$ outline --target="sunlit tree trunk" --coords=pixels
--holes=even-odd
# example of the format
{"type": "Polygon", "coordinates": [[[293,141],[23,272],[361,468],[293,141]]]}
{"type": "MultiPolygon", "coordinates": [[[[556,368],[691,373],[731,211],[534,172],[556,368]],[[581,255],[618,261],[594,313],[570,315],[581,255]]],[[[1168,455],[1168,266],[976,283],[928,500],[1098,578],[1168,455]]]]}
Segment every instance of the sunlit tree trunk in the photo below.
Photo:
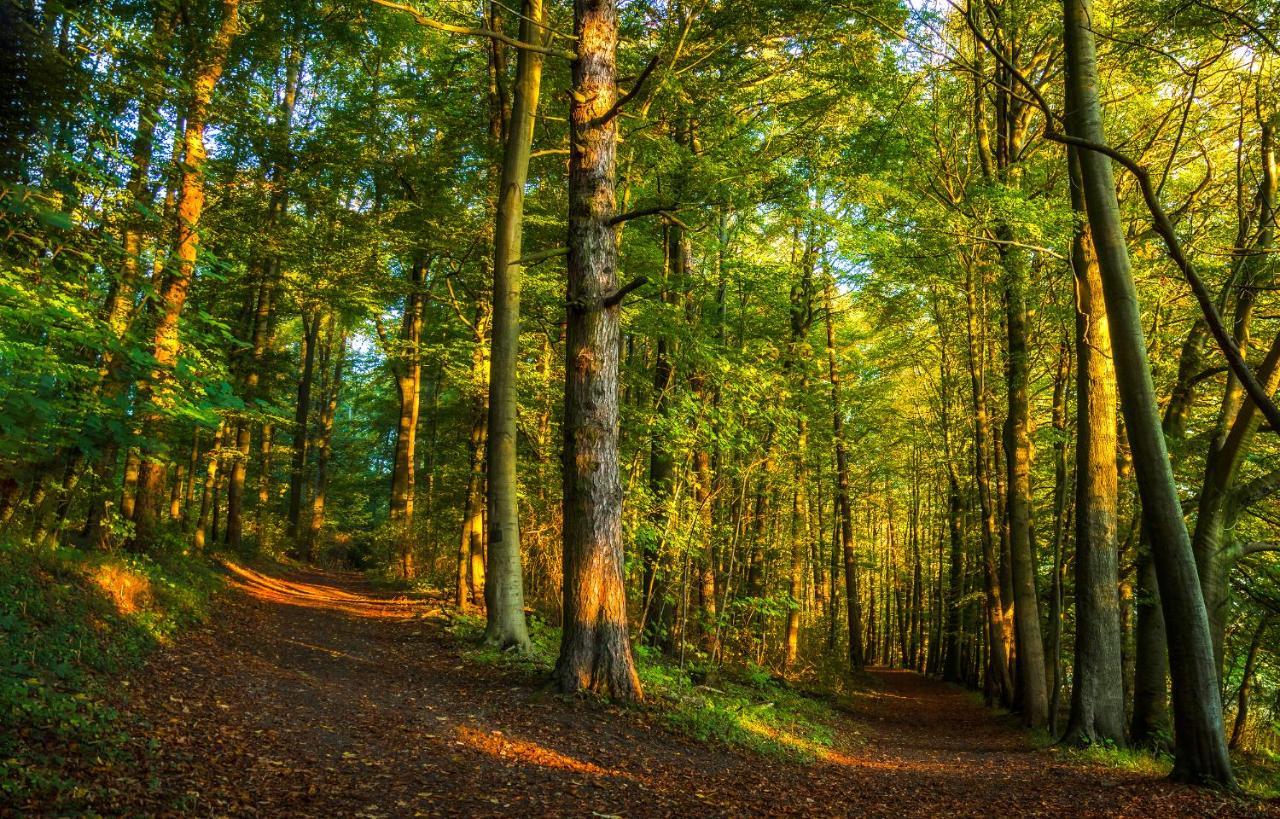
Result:
{"type": "Polygon", "coordinates": [[[482,604],[484,595],[485,529],[485,464],[484,457],[488,415],[489,363],[486,334],[489,328],[488,304],[478,304],[474,324],[475,343],[472,353],[471,387],[474,392],[472,400],[472,422],[469,437],[469,467],[465,493],[463,521],[455,570],[455,603],[461,608],[482,604]]]}
{"type": "MultiPolygon", "coordinates": [[[[527,649],[530,643],[525,620],[517,487],[516,375],[520,320],[520,305],[523,270],[521,264],[525,188],[541,86],[543,54],[522,48],[517,57],[516,79],[503,159],[494,240],[494,273],[492,347],[486,451],[488,536],[485,593],[487,616],[485,641],[492,645],[527,649]]],[[[523,0],[520,30],[523,41],[541,44],[546,39],[545,12],[542,0],[523,0]]]]}
{"type": "MultiPolygon", "coordinates": [[[[1117,504],[1118,500],[1116,390],[1107,317],[1103,304],[1102,281],[1087,224],[1077,225],[1071,258],[1076,282],[1076,348],[1077,362],[1076,548],[1075,569],[1076,630],[1071,712],[1065,735],[1066,742],[1085,745],[1103,742],[1125,745],[1125,708],[1121,658],[1121,634],[1118,587],[1117,504]]],[[[1084,208],[1075,149],[1070,151],[1073,208],[1081,216],[1084,208]]]]}
{"type": "Polygon", "coordinates": [[[1006,705],[1012,701],[1013,685],[1009,672],[1004,615],[1000,586],[996,518],[987,453],[991,438],[986,397],[984,357],[981,328],[984,318],[978,314],[977,286],[971,264],[966,264],[966,298],[969,371],[974,411],[974,464],[978,495],[981,526],[982,564],[986,599],[985,606],[991,661],[988,675],[993,683],[995,697],[1006,705]]]}
{"type": "Polygon", "coordinates": [[[239,0],[223,0],[219,26],[192,79],[190,101],[187,107],[184,138],[185,148],[177,206],[177,232],[173,256],[155,299],[147,312],[155,318],[151,353],[156,368],[139,386],[137,400],[145,450],[141,460],[134,514],[135,532],[130,546],[138,550],[149,550],[156,542],[165,469],[164,453],[155,443],[165,416],[164,408],[172,399],[172,371],[180,352],[179,321],[194,274],[199,242],[199,226],[204,204],[205,127],[214,88],[222,74],[228,51],[239,27],[239,0]]]}
{"type": "Polygon", "coordinates": [[[623,702],[641,699],[641,687],[633,665],[627,619],[621,517],[622,495],[618,472],[618,424],[619,304],[611,298],[617,291],[617,248],[613,229],[617,119],[611,112],[617,93],[616,56],[618,25],[615,0],[574,0],[574,26],[577,54],[572,66],[571,92],[566,367],[563,469],[564,514],[563,625],[560,653],[553,676],[560,690],[567,693],[590,690],[623,702]]]}

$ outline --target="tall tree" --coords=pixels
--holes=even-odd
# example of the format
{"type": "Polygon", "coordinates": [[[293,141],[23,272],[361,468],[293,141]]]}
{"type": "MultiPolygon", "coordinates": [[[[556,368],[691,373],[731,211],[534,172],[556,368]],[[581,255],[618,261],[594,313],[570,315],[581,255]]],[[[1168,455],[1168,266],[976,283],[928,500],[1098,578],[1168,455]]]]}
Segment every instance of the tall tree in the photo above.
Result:
{"type": "Polygon", "coordinates": [[[563,475],[564,511],[563,623],[560,653],[553,676],[562,692],[595,691],[622,702],[643,697],[632,659],[627,617],[621,522],[621,488],[618,475],[618,380],[620,300],[626,293],[618,287],[616,242],[614,234],[617,125],[617,8],[614,0],[574,0],[574,24],[577,52],[573,61],[570,118],[568,265],[563,475]]]}

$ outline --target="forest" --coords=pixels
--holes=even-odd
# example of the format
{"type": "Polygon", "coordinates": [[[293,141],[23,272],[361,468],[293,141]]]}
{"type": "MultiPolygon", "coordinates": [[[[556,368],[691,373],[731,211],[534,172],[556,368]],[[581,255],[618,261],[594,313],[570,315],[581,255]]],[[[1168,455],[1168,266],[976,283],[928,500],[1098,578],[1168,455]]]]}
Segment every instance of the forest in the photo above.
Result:
{"type": "Polygon", "coordinates": [[[414,810],[467,814],[741,814],[984,815],[1030,811],[1029,802],[1002,803],[992,762],[944,762],[989,740],[1019,777],[1008,799],[1048,790],[1043,815],[1262,815],[1280,798],[1280,145],[1280,9],[1261,0],[0,0],[0,650],[0,809],[166,813],[248,815],[411,815],[414,810]],[[426,786],[393,760],[387,790],[339,801],[340,778],[297,792],[264,769],[275,763],[306,773],[313,740],[276,736],[299,683],[351,706],[314,713],[315,731],[358,717],[366,746],[431,745],[434,725],[505,773],[426,786]],[[734,735],[783,745],[790,706],[833,728],[807,762],[781,758],[775,794],[734,735]],[[619,738],[655,722],[710,773],[698,780],[619,738]],[[899,789],[896,804],[863,802],[880,781],[899,789]],[[1118,791],[1085,795],[1092,775],[1118,778],[1118,791]],[[921,735],[925,717],[956,747],[921,735]],[[245,737],[235,752],[202,734],[245,737]]]}

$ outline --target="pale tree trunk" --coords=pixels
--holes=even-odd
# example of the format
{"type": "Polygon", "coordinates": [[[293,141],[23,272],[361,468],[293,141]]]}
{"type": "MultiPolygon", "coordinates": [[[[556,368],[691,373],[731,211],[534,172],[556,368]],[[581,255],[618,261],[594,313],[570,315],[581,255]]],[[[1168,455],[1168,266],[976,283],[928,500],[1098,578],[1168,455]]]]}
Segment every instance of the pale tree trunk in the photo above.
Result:
{"type": "MultiPolygon", "coordinates": [[[[1071,258],[1076,282],[1077,410],[1075,595],[1076,599],[1076,631],[1071,712],[1065,736],[1067,742],[1084,745],[1103,742],[1125,745],[1125,709],[1121,653],[1121,634],[1118,586],[1117,504],[1118,500],[1116,389],[1107,317],[1104,309],[1101,277],[1088,225],[1077,225],[1071,258]]],[[[1084,215],[1076,151],[1070,150],[1073,207],[1078,215],[1084,215]]]]}
{"type": "Polygon", "coordinates": [[[619,315],[616,242],[614,230],[617,118],[611,110],[617,94],[616,57],[618,26],[615,0],[574,0],[574,20],[577,54],[573,62],[571,91],[566,366],[563,469],[564,588],[562,640],[554,677],[561,692],[593,691],[626,702],[643,698],[633,662],[628,630],[621,520],[622,495],[618,471],[618,399],[619,315]]]}
{"type": "Polygon", "coordinates": [[[228,52],[239,26],[239,0],[223,0],[221,21],[204,59],[200,61],[191,84],[191,99],[187,108],[184,138],[185,148],[177,206],[177,232],[173,257],[157,295],[148,312],[155,317],[151,354],[155,362],[154,372],[139,385],[137,398],[145,451],[141,460],[134,513],[135,532],[130,546],[138,551],[154,547],[158,535],[159,515],[166,463],[152,439],[159,434],[165,415],[164,408],[172,399],[172,371],[180,352],[179,320],[194,275],[199,243],[199,225],[204,203],[205,126],[214,88],[222,73],[228,52]]]}
{"type": "MultiPolygon", "coordinates": [[[[494,285],[492,305],[492,333],[486,458],[488,547],[484,595],[487,612],[485,643],[527,651],[530,645],[525,616],[519,515],[517,499],[517,400],[516,382],[520,321],[524,195],[541,86],[543,54],[522,48],[517,57],[516,80],[503,157],[494,240],[494,285]]],[[[523,0],[520,26],[521,40],[541,44],[547,38],[543,0],[523,0]]]]}
{"type": "MultiPolygon", "coordinates": [[[[1120,396],[1147,528],[1149,532],[1167,631],[1173,694],[1176,745],[1173,778],[1183,781],[1235,786],[1227,750],[1208,617],[1164,439],[1149,365],[1136,291],[1131,273],[1110,159],[1097,151],[1083,149],[1079,153],[1087,211],[1100,268],[1120,396]]],[[[1105,145],[1098,91],[1098,76],[1089,0],[1064,0],[1067,79],[1071,103],[1067,118],[1069,134],[1094,144],[1105,145]]]]}

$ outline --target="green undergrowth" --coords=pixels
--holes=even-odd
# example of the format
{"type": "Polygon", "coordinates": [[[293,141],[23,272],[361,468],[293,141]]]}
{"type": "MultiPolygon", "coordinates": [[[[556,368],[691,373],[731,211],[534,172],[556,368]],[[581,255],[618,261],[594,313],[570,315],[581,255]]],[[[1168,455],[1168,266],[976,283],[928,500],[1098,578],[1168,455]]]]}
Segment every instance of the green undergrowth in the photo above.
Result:
{"type": "MultiPolygon", "coordinates": [[[[670,727],[697,740],[742,748],[773,758],[811,764],[848,739],[833,728],[840,717],[826,700],[801,693],[776,680],[761,668],[719,669],[712,675],[703,668],[681,665],[641,645],[635,651],[637,670],[645,695],[645,709],[658,715],[670,727]]],[[[560,631],[537,618],[530,618],[532,649],[527,653],[506,652],[481,644],[484,620],[467,614],[455,614],[448,629],[457,638],[464,655],[475,661],[545,676],[551,672],[558,654],[560,631]]]]}
{"type": "Polygon", "coordinates": [[[1262,751],[1233,754],[1233,764],[1238,783],[1247,794],[1265,800],[1280,800],[1280,754],[1264,750],[1262,751]]]}
{"type": "Polygon", "coordinates": [[[108,694],[111,680],[139,663],[153,648],[171,638],[180,627],[203,617],[220,578],[207,563],[177,554],[153,557],[85,552],[75,549],[0,542],[0,719],[0,804],[54,806],[71,810],[87,808],[103,798],[103,773],[130,753],[128,733],[108,694]]]}
{"type": "MultiPolygon", "coordinates": [[[[1166,777],[1172,772],[1173,757],[1166,752],[1135,748],[1122,748],[1110,742],[1097,743],[1081,748],[1056,744],[1046,731],[1034,731],[1032,744],[1076,762],[1118,769],[1154,778],[1166,777]]],[[[1239,786],[1245,797],[1268,800],[1280,798],[1280,756],[1265,752],[1232,752],[1232,765],[1239,786]]]]}

